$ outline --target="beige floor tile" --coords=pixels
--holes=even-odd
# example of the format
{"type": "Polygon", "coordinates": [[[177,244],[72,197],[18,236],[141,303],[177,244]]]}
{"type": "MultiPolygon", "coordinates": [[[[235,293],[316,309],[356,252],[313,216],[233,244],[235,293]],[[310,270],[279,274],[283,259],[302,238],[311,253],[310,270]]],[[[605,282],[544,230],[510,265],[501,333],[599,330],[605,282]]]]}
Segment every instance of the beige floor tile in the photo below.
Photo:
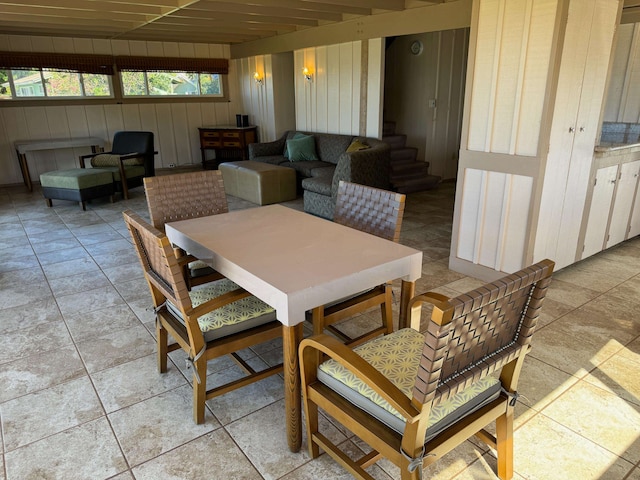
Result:
{"type": "Polygon", "coordinates": [[[632,464],[620,458],[610,451],[594,443],[568,428],[554,421],[543,414],[540,414],[514,433],[514,470],[528,480],[569,479],[593,480],[616,479],[622,479],[631,468],[632,464]]]}
{"type": "Polygon", "coordinates": [[[205,423],[197,425],[193,422],[192,405],[192,390],[190,386],[183,386],[148,399],[110,414],[109,419],[129,465],[136,466],[203,435],[219,427],[219,423],[210,416],[206,416],[205,423]]]}
{"type": "Polygon", "coordinates": [[[138,325],[125,329],[118,329],[109,334],[94,338],[77,344],[78,350],[86,366],[87,370],[91,373],[106,369],[126,362],[152,354],[156,351],[156,344],[154,339],[143,325],[138,322],[138,325]]]}
{"type": "Polygon", "coordinates": [[[584,310],[575,310],[541,329],[537,330],[532,341],[532,350],[529,355],[546,363],[554,366],[574,376],[581,377],[607,359],[618,352],[635,336],[629,329],[627,325],[614,325],[605,317],[596,313],[584,310]]]}
{"type": "Polygon", "coordinates": [[[152,354],[108,369],[97,372],[92,375],[95,387],[108,414],[117,410],[139,402],[164,392],[185,384],[186,380],[178,370],[171,365],[167,372],[162,374],[157,371],[156,356],[152,354]]]}
{"type": "Polygon", "coordinates": [[[568,374],[559,369],[538,360],[531,355],[528,355],[525,360],[518,384],[518,392],[521,396],[518,401],[538,412],[555,400],[578,381],[577,377],[568,374]]]}
{"type": "Polygon", "coordinates": [[[579,307],[599,296],[600,292],[589,288],[581,287],[571,283],[560,280],[554,278],[548,290],[546,298],[568,305],[575,308],[579,307]]]}
{"type": "Polygon", "coordinates": [[[76,350],[72,345],[49,352],[28,356],[0,365],[0,384],[4,387],[0,389],[0,402],[3,402],[86,375],[86,370],[76,350]]]}
{"type": "Polygon", "coordinates": [[[630,404],[623,399],[610,392],[585,382],[579,382],[544,410],[544,415],[558,422],[601,446],[634,463],[640,461],[640,410],[637,405],[630,404]]]}
{"type": "Polygon", "coordinates": [[[53,296],[48,296],[40,300],[35,300],[29,303],[28,307],[22,306],[0,309],[0,334],[26,328],[35,327],[50,322],[63,320],[56,302],[53,296]]]}
{"type": "Polygon", "coordinates": [[[5,451],[10,451],[27,444],[97,418],[105,414],[88,377],[83,377],[0,404],[5,451]]]}
{"type": "Polygon", "coordinates": [[[50,287],[54,295],[59,296],[68,295],[111,285],[106,276],[101,272],[97,271],[93,271],[72,276],[50,279],[49,282],[50,287]]]}
{"type": "MultiPolygon", "coordinates": [[[[207,401],[207,405],[222,425],[226,425],[240,418],[260,410],[264,407],[280,400],[284,397],[284,381],[279,375],[273,375],[259,381],[207,401]]],[[[242,377],[243,372],[237,365],[230,369],[215,373],[207,377],[208,389],[242,377]]],[[[247,362],[256,370],[265,368],[266,364],[259,358],[254,357],[247,362]]]]}
{"type": "Polygon", "coordinates": [[[88,313],[95,310],[120,306],[126,304],[113,285],[106,286],[73,294],[56,297],[61,312],[64,316],[88,313]]]}
{"type": "Polygon", "coordinates": [[[605,292],[621,283],[619,278],[611,277],[605,274],[591,270],[585,270],[573,265],[554,273],[554,281],[560,281],[573,284],[582,287],[599,292],[605,292]]]}
{"type": "Polygon", "coordinates": [[[136,480],[182,480],[205,479],[241,479],[245,480],[262,479],[260,475],[229,436],[223,429],[218,429],[168,452],[132,469],[136,480]]]}
{"type": "Polygon", "coordinates": [[[47,300],[51,298],[51,291],[42,272],[36,265],[35,268],[29,268],[25,270],[7,271],[0,275],[0,304],[4,308],[8,308],[28,305],[35,301],[42,300],[47,300]]]}
{"type": "Polygon", "coordinates": [[[42,266],[42,269],[48,279],[51,279],[75,275],[86,272],[90,272],[99,270],[98,265],[90,258],[81,258],[42,266]]]}
{"type": "Polygon", "coordinates": [[[47,352],[70,345],[72,342],[65,324],[63,321],[59,320],[3,334],[3,347],[0,351],[0,365],[22,357],[47,352]]]}
{"type": "Polygon", "coordinates": [[[638,372],[640,372],[640,355],[633,359],[623,354],[629,350],[625,349],[600,365],[584,378],[586,382],[609,391],[623,399],[640,407],[640,383],[638,380],[638,372]]]}
{"type": "Polygon", "coordinates": [[[82,312],[75,314],[65,316],[65,322],[73,338],[76,343],[87,341],[93,338],[109,334],[115,331],[122,330],[140,325],[140,321],[137,317],[127,305],[123,304],[114,306],[94,309],[90,312],[82,312]]]}
{"type": "Polygon", "coordinates": [[[105,479],[115,475],[127,469],[127,465],[114,436],[105,417],[78,426],[7,453],[5,457],[7,480],[42,479],[49,478],[72,479],[105,479]]]}
{"type": "MultiPolygon", "coordinates": [[[[268,480],[274,480],[296,469],[310,460],[307,452],[306,435],[303,427],[303,439],[301,451],[297,453],[290,452],[287,444],[284,417],[284,401],[278,401],[252,414],[242,418],[224,427],[264,478],[268,480]]],[[[320,428],[331,441],[340,443],[347,439],[334,426],[321,416],[320,421],[320,428]]]]}

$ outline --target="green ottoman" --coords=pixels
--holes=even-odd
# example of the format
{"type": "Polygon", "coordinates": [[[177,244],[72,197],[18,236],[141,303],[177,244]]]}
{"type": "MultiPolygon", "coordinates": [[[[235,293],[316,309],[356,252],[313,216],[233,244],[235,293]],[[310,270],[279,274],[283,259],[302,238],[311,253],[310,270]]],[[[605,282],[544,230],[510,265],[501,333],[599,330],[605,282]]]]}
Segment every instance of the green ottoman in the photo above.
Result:
{"type": "Polygon", "coordinates": [[[294,169],[266,163],[248,160],[242,161],[221,163],[218,168],[222,172],[225,191],[226,194],[238,197],[260,205],[267,205],[296,199],[296,173],[294,169]]]}
{"type": "Polygon", "coordinates": [[[43,194],[49,207],[52,207],[52,199],[69,200],[79,202],[83,210],[86,210],[85,205],[85,201],[100,197],[109,196],[112,203],[115,189],[112,173],[101,169],[81,168],[75,168],[73,169],[47,172],[40,175],[40,181],[43,194]]]}

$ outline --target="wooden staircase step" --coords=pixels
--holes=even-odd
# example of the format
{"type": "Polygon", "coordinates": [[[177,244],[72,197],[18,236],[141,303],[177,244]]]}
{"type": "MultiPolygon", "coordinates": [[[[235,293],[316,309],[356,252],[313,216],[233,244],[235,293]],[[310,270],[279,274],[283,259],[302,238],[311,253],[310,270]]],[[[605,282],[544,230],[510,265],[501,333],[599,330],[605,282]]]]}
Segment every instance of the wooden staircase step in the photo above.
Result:
{"type": "Polygon", "coordinates": [[[406,141],[406,135],[402,134],[393,134],[395,135],[382,136],[382,141],[390,145],[392,150],[397,149],[404,148],[406,141]]]}
{"type": "Polygon", "coordinates": [[[394,163],[403,160],[416,161],[417,157],[418,149],[414,147],[403,147],[405,148],[392,149],[390,153],[391,162],[394,163]]]}
{"type": "Polygon", "coordinates": [[[421,162],[415,161],[415,162],[395,164],[391,164],[391,178],[398,177],[413,175],[424,175],[428,173],[429,164],[425,162],[421,162]]]}

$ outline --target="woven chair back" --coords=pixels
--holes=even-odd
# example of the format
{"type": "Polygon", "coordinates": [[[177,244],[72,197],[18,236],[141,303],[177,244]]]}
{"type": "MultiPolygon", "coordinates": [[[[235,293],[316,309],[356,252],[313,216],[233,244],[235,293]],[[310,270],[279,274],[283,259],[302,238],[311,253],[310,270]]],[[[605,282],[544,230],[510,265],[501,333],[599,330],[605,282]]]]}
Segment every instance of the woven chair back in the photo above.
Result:
{"type": "Polygon", "coordinates": [[[549,260],[543,261],[460,296],[450,299],[445,308],[434,307],[427,330],[420,369],[413,393],[414,397],[423,404],[433,400],[441,401],[497,370],[518,357],[529,345],[536,326],[542,303],[551,280],[554,263],[549,260]]]}
{"type": "Polygon", "coordinates": [[[169,299],[184,312],[191,310],[192,305],[185,280],[182,273],[182,269],[175,256],[173,248],[165,234],[152,226],[134,212],[128,210],[123,212],[125,222],[133,240],[135,249],[152,292],[157,307],[161,305],[165,299],[169,299]],[[158,298],[158,292],[165,298],[158,298]]]}
{"type": "Polygon", "coordinates": [[[151,222],[159,230],[164,231],[164,223],[212,215],[229,212],[224,187],[222,175],[219,170],[204,170],[201,171],[144,178],[144,185],[151,222]]]}
{"type": "Polygon", "coordinates": [[[406,196],[402,194],[354,183],[340,181],[334,214],[334,222],[396,242],[399,241],[406,196]]]}

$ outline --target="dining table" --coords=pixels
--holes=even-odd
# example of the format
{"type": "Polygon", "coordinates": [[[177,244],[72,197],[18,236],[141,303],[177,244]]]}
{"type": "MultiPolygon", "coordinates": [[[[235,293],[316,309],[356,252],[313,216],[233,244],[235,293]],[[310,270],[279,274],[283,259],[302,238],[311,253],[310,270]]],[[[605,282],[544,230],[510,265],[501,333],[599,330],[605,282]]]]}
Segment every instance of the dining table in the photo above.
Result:
{"type": "Polygon", "coordinates": [[[275,309],[278,320],[283,324],[283,362],[287,439],[290,451],[299,452],[302,438],[300,379],[298,349],[307,312],[314,308],[363,291],[392,280],[401,279],[400,327],[408,325],[407,305],[415,292],[415,281],[421,277],[423,252],[280,204],[275,204],[214,215],[167,223],[166,234],[171,242],[204,262],[275,309]]]}

